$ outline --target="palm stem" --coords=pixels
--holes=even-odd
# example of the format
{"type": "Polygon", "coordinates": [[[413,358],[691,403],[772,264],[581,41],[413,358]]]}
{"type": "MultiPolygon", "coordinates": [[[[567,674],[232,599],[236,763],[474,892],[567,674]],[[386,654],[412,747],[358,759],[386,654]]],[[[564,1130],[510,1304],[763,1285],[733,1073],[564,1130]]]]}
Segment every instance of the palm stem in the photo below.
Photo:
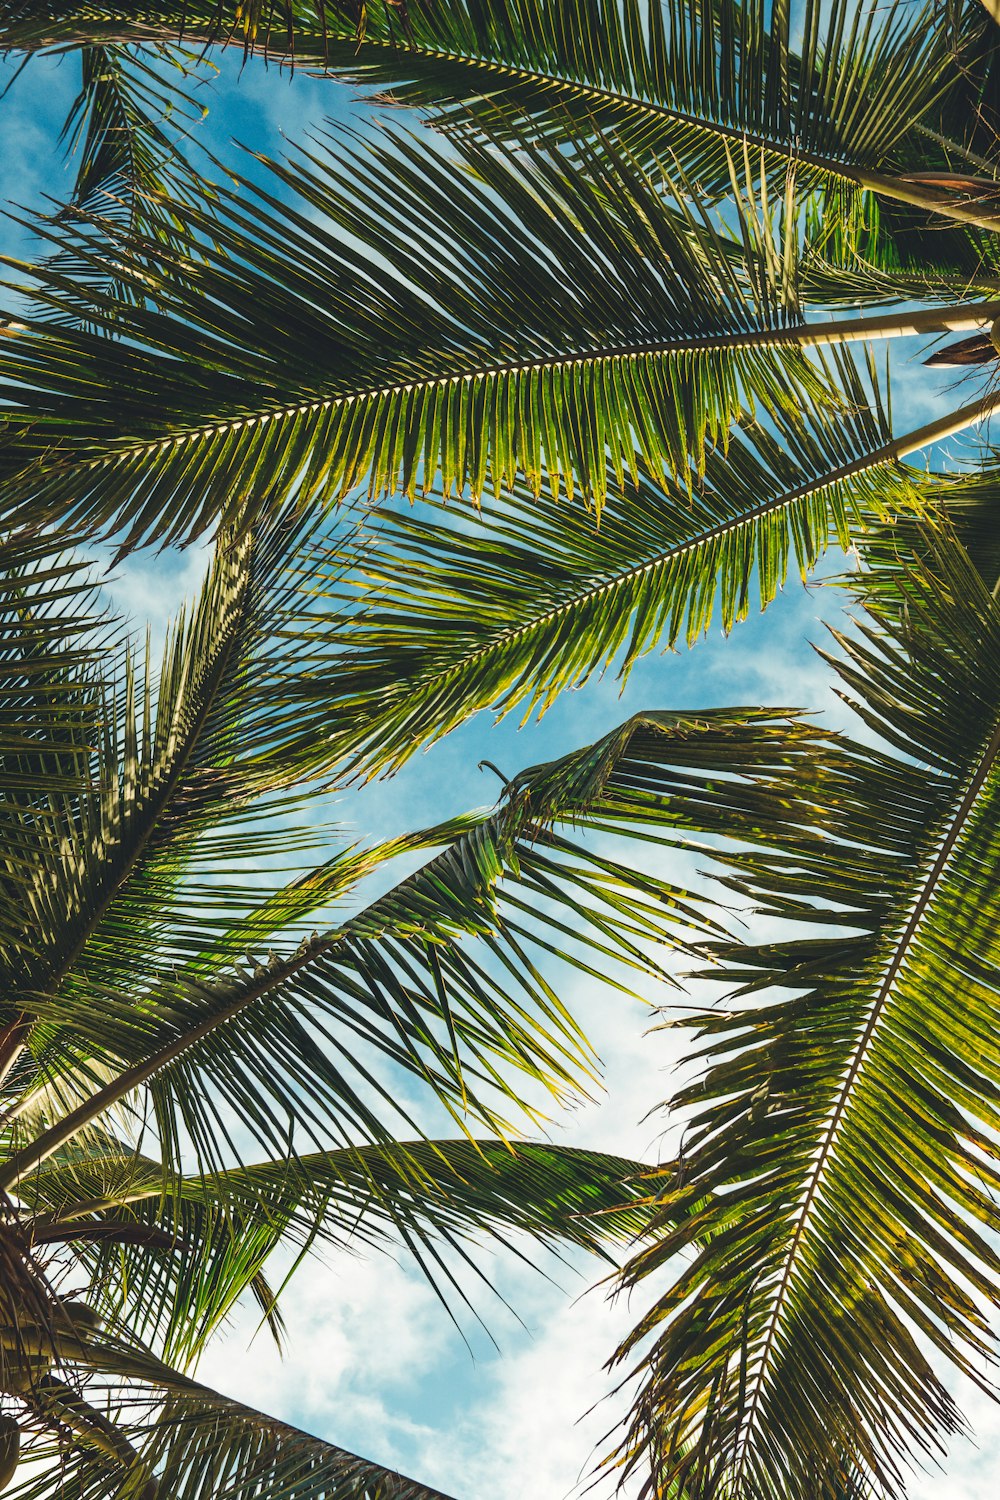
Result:
{"type": "Polygon", "coordinates": [[[20,1012],[0,1034],[0,1089],[2,1089],[7,1078],[15,1065],[22,1050],[25,1036],[30,1029],[31,1018],[20,1012]]]}
{"type": "Polygon", "coordinates": [[[802,347],[829,345],[873,339],[911,336],[943,332],[971,331],[990,326],[1000,315],[1000,301],[956,305],[952,308],[938,307],[888,315],[875,315],[803,325],[764,335],[735,336],[741,341],[758,338],[762,341],[795,343],[802,347]]]}
{"type": "MultiPolygon", "coordinates": [[[[984,212],[963,206],[933,191],[929,192],[899,178],[885,176],[858,168],[841,168],[842,175],[866,190],[936,215],[993,233],[1000,233],[1000,211],[984,212]]],[[[813,165],[822,166],[822,160],[814,160],[813,165]]],[[[1000,199],[1000,182],[995,190],[1000,199]]],[[[809,153],[804,153],[804,159],[810,161],[809,153]]]]}

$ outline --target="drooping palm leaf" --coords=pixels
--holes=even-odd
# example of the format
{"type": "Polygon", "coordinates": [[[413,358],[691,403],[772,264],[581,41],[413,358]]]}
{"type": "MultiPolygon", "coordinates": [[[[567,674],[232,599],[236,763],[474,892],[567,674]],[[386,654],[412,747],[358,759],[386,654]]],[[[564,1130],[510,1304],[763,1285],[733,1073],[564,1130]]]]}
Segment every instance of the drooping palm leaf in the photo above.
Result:
{"type": "Polygon", "coordinates": [[[197,68],[198,60],[180,48],[135,49],[100,45],[81,50],[81,87],[62,132],[68,154],[76,169],[69,199],[50,214],[61,233],[50,266],[64,285],[79,287],[79,311],[67,305],[52,312],[57,321],[87,320],[94,299],[133,298],[140,294],[133,283],[119,277],[113,252],[98,266],[84,253],[78,255],[73,237],[81,216],[87,225],[102,224],[108,240],[145,236],[178,247],[185,241],[179,211],[184,202],[210,204],[215,192],[209,179],[195,170],[180,148],[192,124],[208,111],[189,98],[182,84],[197,68]]]}
{"type": "MultiPolygon", "coordinates": [[[[995,284],[1000,263],[997,238],[988,225],[951,223],[887,196],[836,187],[810,200],[810,247],[804,255],[803,287],[823,300],[850,300],[851,304],[901,296],[944,297],[968,295],[969,287],[995,284]]],[[[977,0],[937,0],[932,22],[936,35],[952,50],[951,81],[937,108],[918,125],[904,179],[912,185],[951,196],[972,210],[996,213],[994,153],[997,125],[997,68],[1000,63],[1000,35],[984,16],[977,0]]]]}
{"type": "Polygon", "coordinates": [[[123,1343],[105,1338],[65,1346],[63,1375],[47,1377],[29,1400],[37,1415],[62,1427],[58,1444],[45,1431],[28,1446],[25,1478],[7,1493],[17,1500],[48,1500],[54,1484],[81,1500],[113,1500],[131,1493],[148,1500],[205,1500],[208,1495],[224,1500],[272,1500],[279,1495],[290,1500],[450,1500],[439,1491],[229,1399],[179,1373],[131,1341],[123,1343]]]}
{"type": "Polygon", "coordinates": [[[633,1240],[646,1225],[648,1213],[641,1165],[598,1153],[529,1142],[419,1140],[326,1152],[232,1169],[213,1176],[165,1180],[161,1163],[129,1152],[109,1138],[102,1147],[72,1148],[30,1179],[22,1195],[33,1211],[32,1234],[36,1243],[69,1243],[87,1278],[89,1300],[113,1321],[162,1348],[167,1359],[186,1361],[194,1355],[248,1288],[267,1298],[259,1277],[276,1248],[306,1250],[314,1242],[355,1252],[400,1243],[411,1252],[447,1303],[469,1300],[469,1281],[489,1282],[489,1275],[470,1247],[488,1237],[511,1243],[527,1257],[531,1242],[555,1250],[567,1244],[605,1255],[607,1243],[633,1240]]]}
{"type": "Polygon", "coordinates": [[[179,154],[176,133],[204,112],[184,95],[180,82],[193,60],[178,49],[145,55],[133,49],[96,47],[81,54],[81,88],[64,129],[65,149],[77,168],[70,204],[75,210],[124,223],[131,232],[169,230],[171,222],[156,215],[166,194],[182,199],[190,193],[190,169],[179,154]],[[164,127],[168,118],[173,124],[173,134],[164,127]]]}
{"type": "MultiPolygon", "coordinates": [[[[647,1338],[642,1387],[627,1448],[636,1463],[650,1444],[663,1473],[684,1482],[692,1496],[826,1497],[853,1463],[881,1494],[902,1494],[908,1453],[935,1453],[961,1420],[932,1355],[982,1383],[982,1361],[994,1352],[987,1311],[1000,1297],[1000,1260],[990,1234],[998,1181],[994,1166],[1000,1060],[995,1021],[1000,964],[996,941],[1000,878],[996,809],[1000,719],[1000,612],[958,543],[928,534],[910,561],[892,534],[868,547],[864,588],[871,620],[861,634],[842,640],[838,668],[846,693],[885,748],[830,735],[808,741],[765,726],[718,771],[709,761],[668,803],[677,822],[739,842],[725,883],[764,916],[804,924],[804,935],[718,944],[712,977],[730,985],[726,998],[690,1022],[700,1038],[696,1077],[673,1101],[688,1120],[660,1241],[631,1263],[628,1284],[664,1276],[668,1284],[620,1354],[647,1338]]],[[[659,754],[696,756],[697,735],[659,754]]]]}
{"type": "Polygon", "coordinates": [[[879,203],[873,195],[832,193],[822,200],[814,198],[807,213],[806,233],[800,255],[800,288],[803,299],[822,306],[874,307],[884,303],[915,300],[952,302],[974,295],[993,295],[1000,271],[1000,241],[994,234],[959,228],[948,230],[912,211],[879,203]]]}
{"type": "Polygon", "coordinates": [[[63,776],[75,785],[74,767],[62,770],[56,752],[63,748],[77,753],[92,733],[99,706],[94,697],[92,666],[106,633],[102,631],[95,590],[85,564],[70,553],[54,554],[51,539],[26,532],[4,536],[0,545],[0,742],[5,791],[12,800],[38,803],[63,776]]]}
{"type": "MultiPolygon", "coordinates": [[[[168,957],[186,953],[198,887],[176,893],[178,874],[197,843],[202,861],[212,852],[205,835],[235,821],[235,848],[224,831],[214,833],[215,849],[237,855],[250,802],[274,795],[332,766],[331,753],[294,684],[300,676],[309,681],[328,648],[329,627],[310,621],[298,531],[290,526],[267,538],[221,545],[195,607],[168,639],[154,694],[151,665],[138,669],[119,630],[90,679],[87,739],[77,745],[66,784],[49,797],[41,817],[32,798],[7,800],[3,821],[6,915],[11,934],[2,955],[12,1022],[21,1006],[17,1048],[29,1043],[41,996],[83,994],[93,983],[141,987],[168,957]]],[[[194,917],[195,951],[204,945],[213,920],[201,911],[194,917]]],[[[56,1042],[36,1034],[31,1046],[44,1050],[56,1042]]],[[[54,1085],[58,1068],[53,1054],[47,1080],[54,1085]]],[[[224,905],[214,926],[232,921],[224,905]]],[[[53,588],[50,608],[59,609],[58,593],[53,588]]],[[[316,560],[310,551],[309,572],[315,577],[316,560]]],[[[8,767],[16,785],[17,763],[8,767]]]]}
{"type": "MultiPolygon", "coordinates": [[[[0,775],[4,792],[0,804],[0,951],[25,940],[23,892],[34,881],[36,846],[56,805],[77,789],[101,721],[103,706],[97,663],[113,643],[114,625],[102,620],[88,568],[72,554],[54,554],[51,539],[28,533],[5,537],[0,544],[0,775]]],[[[6,1071],[6,1028],[17,1021],[7,992],[0,1004],[0,1082],[6,1071]]]]}

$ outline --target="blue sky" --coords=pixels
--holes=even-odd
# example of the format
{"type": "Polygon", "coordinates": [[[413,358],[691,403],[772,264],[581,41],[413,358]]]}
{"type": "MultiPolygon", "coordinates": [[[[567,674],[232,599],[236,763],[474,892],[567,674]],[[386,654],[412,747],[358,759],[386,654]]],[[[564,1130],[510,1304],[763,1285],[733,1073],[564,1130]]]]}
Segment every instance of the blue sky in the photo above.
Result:
{"type": "MultiPolygon", "coordinates": [[[[417,1274],[387,1258],[310,1264],[300,1272],[285,1301],[291,1352],[280,1362],[262,1334],[251,1343],[253,1319],[240,1320],[202,1366],[201,1376],[221,1389],[412,1474],[464,1500],[557,1500],[572,1492],[622,1403],[603,1403],[595,1415],[583,1416],[610,1388],[601,1366],[637,1309],[607,1306],[599,1292],[581,1296],[602,1271],[596,1263],[562,1271],[555,1286],[508,1256],[497,1255],[495,1277],[527,1326],[521,1327],[485,1291],[477,1298],[501,1351],[469,1327],[470,1354],[417,1274]]],[[[803,589],[794,579],[764,617],[755,614],[726,641],[716,629],[694,651],[646,658],[637,666],[624,693],[610,676],[562,697],[544,721],[517,730],[515,716],[494,728],[484,714],[414,761],[395,779],[340,798],[330,813],[362,833],[382,837],[493,800],[497,783],[476,765],[484,755],[510,772],[590,741],[639,708],[765,703],[808,707],[843,725],[846,714],[832,694],[829,671],[808,644],[823,638],[823,620],[839,619],[840,598],[834,590],[803,589]]],[[[655,1160],[666,1121],[647,1117],[669,1091],[677,1058],[670,1032],[646,1033],[652,1014],[585,981],[570,999],[605,1061],[607,1094],[554,1126],[555,1138],[655,1160]]],[[[209,108],[202,130],[216,152],[232,137],[272,154],[331,116],[360,125],[368,118],[344,87],[251,65],[241,71],[235,50],[197,97],[209,108]]],[[[5,193],[14,205],[34,205],[65,190],[68,179],[55,139],[77,87],[76,64],[71,60],[33,63],[0,104],[5,193]]],[[[138,555],[115,574],[115,597],[140,625],[148,618],[156,634],[201,573],[203,555],[194,550],[175,556],[138,555]]],[[[1000,1455],[1000,1421],[984,1400],[969,1402],[982,1451],[959,1445],[948,1467],[948,1494],[958,1500],[985,1498],[1000,1455]]],[[[904,348],[894,353],[896,431],[918,426],[940,412],[945,381],[906,363],[904,348]]],[[[26,234],[10,218],[3,233],[6,253],[27,254],[26,234]]],[[[929,1500],[942,1481],[933,1477],[913,1483],[914,1500],[929,1500]]]]}

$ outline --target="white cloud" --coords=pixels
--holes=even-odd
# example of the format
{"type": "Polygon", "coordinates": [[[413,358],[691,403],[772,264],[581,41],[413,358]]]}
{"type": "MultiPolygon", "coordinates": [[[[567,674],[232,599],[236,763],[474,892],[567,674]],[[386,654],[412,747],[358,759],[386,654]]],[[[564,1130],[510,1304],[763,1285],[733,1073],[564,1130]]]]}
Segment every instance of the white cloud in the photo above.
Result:
{"type": "Polygon", "coordinates": [[[168,555],[169,559],[147,549],[134,552],[114,567],[104,582],[109,601],[138,630],[149,628],[153,662],[157,663],[168,626],[184,603],[193,601],[210,564],[211,548],[206,544],[168,555]]]}
{"type": "MultiPolygon", "coordinates": [[[[524,1327],[466,1273],[463,1283],[501,1349],[496,1351],[466,1313],[461,1319],[473,1350],[467,1350],[420,1273],[379,1255],[364,1261],[343,1257],[303,1265],[282,1302],[289,1329],[290,1358],[282,1364],[263,1332],[248,1348],[254,1320],[242,1316],[227,1339],[208,1353],[199,1377],[235,1396],[466,1500],[556,1500],[577,1492],[606,1448],[605,1436],[626,1410],[627,1399],[605,1400],[614,1381],[602,1368],[636,1315],[624,1302],[608,1307],[604,1288],[590,1290],[611,1268],[596,1259],[576,1256],[573,1269],[545,1257],[545,1269],[556,1285],[500,1248],[479,1255],[487,1272],[523,1321],[524,1327]]],[[[575,997],[575,1011],[606,1058],[609,1091],[603,1100],[560,1119],[552,1135],[561,1142],[656,1160],[657,1121],[641,1119],[671,1088],[665,1072],[679,1056],[674,1032],[642,1035],[653,1017],[646,1008],[588,982],[575,997]]],[[[607,1479],[594,1490],[594,1500],[611,1496],[615,1481],[607,1479]]]]}
{"type": "MultiPolygon", "coordinates": [[[[587,1280],[560,1292],[533,1273],[508,1266],[505,1286],[528,1325],[527,1333],[495,1313],[489,1319],[504,1352],[489,1351],[477,1335],[475,1358],[462,1346],[429,1288],[387,1259],[377,1258],[337,1271],[314,1263],[302,1269],[284,1305],[294,1357],[282,1365],[262,1333],[248,1349],[251,1322],[245,1319],[204,1360],[198,1376],[234,1396],[466,1500],[556,1500],[575,1491],[607,1444],[604,1437],[624,1410],[623,1403],[604,1400],[610,1383],[602,1367],[631,1320],[626,1306],[608,1308],[601,1289],[581,1297],[587,1280]]],[[[613,1482],[597,1488],[595,1499],[611,1495],[613,1482]]],[[[596,1263],[588,1267],[592,1280],[600,1273],[596,1263]]]]}
{"type": "MultiPolygon", "coordinates": [[[[601,1369],[629,1321],[627,1308],[610,1308],[598,1290],[572,1304],[548,1309],[543,1334],[497,1365],[493,1390],[468,1410],[457,1431],[459,1493],[470,1500],[555,1500],[576,1493],[593,1479],[594,1465],[609,1448],[608,1434],[624,1413],[625,1400],[607,1397],[609,1378],[601,1369]]],[[[595,1485],[594,1498],[612,1495],[617,1480],[608,1473],[595,1485]]],[[[628,1486],[626,1496],[637,1491],[637,1486],[628,1486]]]]}

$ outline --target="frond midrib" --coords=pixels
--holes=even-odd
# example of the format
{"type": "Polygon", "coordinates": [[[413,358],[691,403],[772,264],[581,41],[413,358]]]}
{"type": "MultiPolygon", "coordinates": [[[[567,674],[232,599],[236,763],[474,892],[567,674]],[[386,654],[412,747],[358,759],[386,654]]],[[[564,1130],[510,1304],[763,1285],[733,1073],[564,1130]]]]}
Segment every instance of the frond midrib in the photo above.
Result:
{"type": "Polygon", "coordinates": [[[495,376],[517,375],[533,371],[632,360],[652,356],[711,352],[718,350],[797,345],[796,333],[811,326],[804,324],[776,330],[750,330],[683,341],[675,338],[642,344],[601,346],[595,350],[534,357],[529,360],[504,362],[420,379],[404,379],[374,387],[336,392],[286,404],[276,403],[254,411],[217,417],[147,441],[124,441],[104,456],[86,459],[79,463],[53,460],[58,448],[50,450],[44,467],[48,474],[60,469],[97,470],[141,454],[147,454],[227,431],[310,415],[366,401],[375,401],[399,395],[463,385],[495,376]]]}
{"type": "Polygon", "coordinates": [[[761,1354],[757,1363],[735,1471],[735,1486],[741,1484],[753,1428],[763,1391],[765,1375],[778,1333],[781,1315],[790,1292],[799,1252],[845,1117],[891,995],[897,975],[929,909],[989,775],[1000,759],[1000,721],[998,717],[953,815],[942,832],[927,873],[921,880],[912,909],[892,949],[867,1020],[843,1079],[810,1172],[796,1224],[776,1292],[761,1354]]]}
{"type": "MultiPolygon", "coordinates": [[[[739,145],[771,151],[786,158],[790,153],[788,144],[758,131],[750,131],[725,123],[717,117],[705,118],[653,99],[639,92],[628,94],[563,73],[538,71],[521,65],[505,63],[476,54],[433,49],[418,43],[408,45],[401,55],[477,68],[500,76],[543,88],[561,88],[592,100],[673,121],[723,137],[739,145]]],[[[795,161],[816,167],[825,172],[837,172],[847,180],[855,180],[854,169],[846,162],[799,150],[795,161]]],[[[366,38],[363,46],[387,52],[401,52],[397,45],[387,40],[366,38]]]]}

